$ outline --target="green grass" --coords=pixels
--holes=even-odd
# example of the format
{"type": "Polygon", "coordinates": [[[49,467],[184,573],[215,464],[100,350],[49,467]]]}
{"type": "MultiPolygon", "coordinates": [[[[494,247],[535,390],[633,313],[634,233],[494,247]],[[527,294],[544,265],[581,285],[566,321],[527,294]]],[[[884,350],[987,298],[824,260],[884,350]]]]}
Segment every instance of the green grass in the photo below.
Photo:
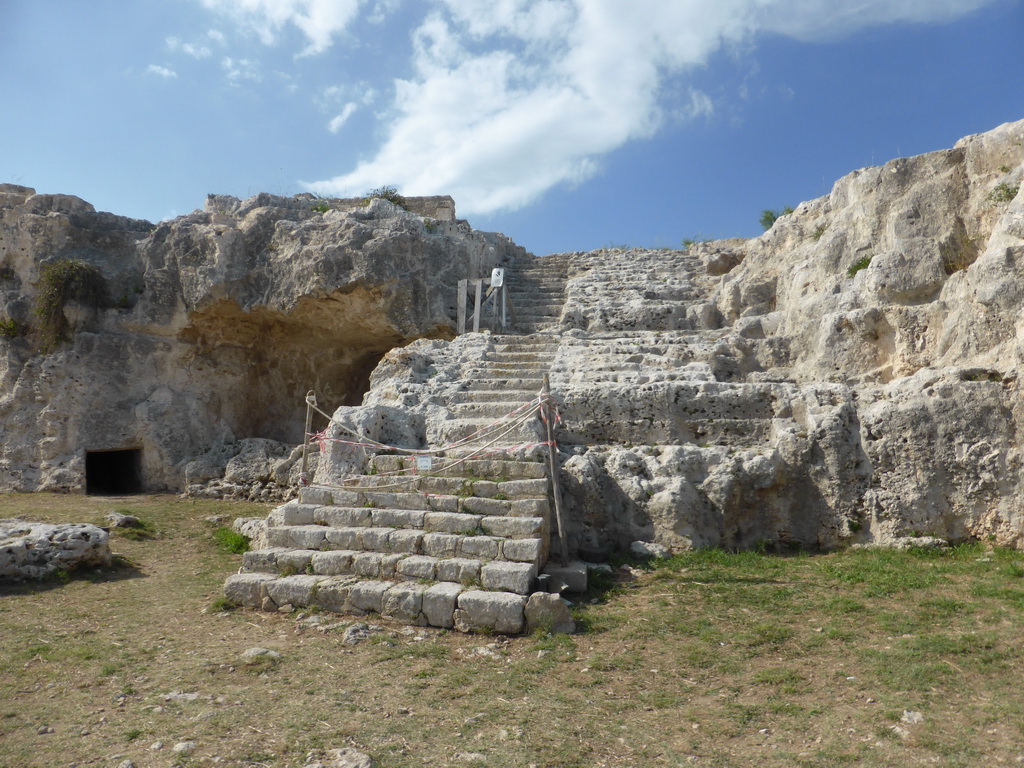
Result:
{"type": "Polygon", "coordinates": [[[222,527],[217,529],[213,533],[213,537],[218,544],[224,551],[235,554],[242,554],[250,550],[250,542],[249,538],[227,527],[222,527]]]}
{"type": "MultiPolygon", "coordinates": [[[[135,541],[114,537],[124,567],[71,575],[68,582],[5,586],[0,597],[0,765],[29,768],[130,759],[138,765],[173,764],[169,748],[151,753],[149,744],[193,739],[199,744],[189,763],[243,768],[305,765],[307,753],[350,744],[371,755],[377,768],[469,765],[459,754],[479,751],[486,765],[589,766],[838,766],[1014,765],[1024,752],[1024,702],[1018,687],[1024,672],[1024,555],[981,545],[901,552],[854,550],[825,554],[704,551],[685,553],[646,565],[628,580],[618,568],[573,610],[584,632],[571,636],[542,633],[510,638],[391,626],[373,616],[361,620],[381,627],[371,639],[357,646],[342,645],[343,631],[314,629],[296,615],[225,609],[220,585],[239,566],[239,556],[221,548],[202,519],[216,512],[255,517],[270,507],[140,496],[125,511],[152,523],[160,538],[135,541]],[[240,653],[253,645],[277,650],[283,658],[245,664],[240,653]],[[923,724],[901,723],[905,709],[923,713],[923,724]],[[199,694],[194,702],[165,699],[171,691],[199,694]]],[[[111,502],[91,497],[0,495],[0,516],[100,522],[111,502]]]]}

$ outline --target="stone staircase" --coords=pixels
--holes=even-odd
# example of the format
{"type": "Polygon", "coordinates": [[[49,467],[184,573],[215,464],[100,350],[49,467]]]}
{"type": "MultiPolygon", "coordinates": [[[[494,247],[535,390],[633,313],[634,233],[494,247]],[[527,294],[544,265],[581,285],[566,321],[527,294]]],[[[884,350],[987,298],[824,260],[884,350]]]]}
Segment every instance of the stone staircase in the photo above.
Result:
{"type": "MultiPolygon", "coordinates": [[[[534,594],[536,589],[585,589],[586,571],[581,566],[545,569],[550,546],[552,509],[540,421],[534,411],[527,420],[509,420],[510,429],[497,428],[483,442],[445,451],[443,457],[376,455],[370,459],[366,473],[346,478],[341,487],[303,488],[300,498],[273,511],[266,522],[266,546],[245,554],[241,571],[227,580],[224,594],[244,606],[271,610],[315,607],[344,614],[375,613],[394,621],[471,631],[518,633],[537,621],[530,605],[560,603],[552,593],[534,594]]],[[[514,412],[530,413],[557,352],[558,335],[542,332],[556,326],[562,306],[567,259],[558,257],[530,260],[509,274],[512,300],[517,312],[517,328],[529,335],[491,335],[485,354],[464,372],[461,388],[448,399],[448,418],[429,421],[426,436],[428,446],[446,446],[492,427],[495,421],[514,412]]]]}

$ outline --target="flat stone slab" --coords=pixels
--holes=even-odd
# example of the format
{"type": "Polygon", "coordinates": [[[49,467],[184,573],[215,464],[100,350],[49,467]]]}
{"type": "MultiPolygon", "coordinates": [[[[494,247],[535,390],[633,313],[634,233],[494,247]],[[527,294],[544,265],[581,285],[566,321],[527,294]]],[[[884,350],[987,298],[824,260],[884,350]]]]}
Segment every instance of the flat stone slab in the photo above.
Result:
{"type": "Polygon", "coordinates": [[[522,631],[524,624],[524,611],[528,597],[506,593],[471,590],[459,594],[457,601],[458,606],[454,615],[455,628],[463,632],[482,631],[492,631],[507,634],[516,634],[522,631]]]}
{"type": "Polygon", "coordinates": [[[112,561],[108,532],[94,525],[77,523],[63,524],[36,523],[15,519],[0,520],[0,580],[17,581],[46,578],[60,571],[90,566],[99,567],[109,566],[112,561]]]}

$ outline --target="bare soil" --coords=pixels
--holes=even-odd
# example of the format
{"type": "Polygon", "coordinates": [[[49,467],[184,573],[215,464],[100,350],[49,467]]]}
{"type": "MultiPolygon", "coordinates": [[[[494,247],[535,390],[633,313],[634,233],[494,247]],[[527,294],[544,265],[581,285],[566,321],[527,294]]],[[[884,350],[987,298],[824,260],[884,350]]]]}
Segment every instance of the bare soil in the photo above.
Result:
{"type": "Polygon", "coordinates": [[[115,766],[128,759],[138,766],[299,766],[326,749],[351,745],[371,755],[376,766],[529,766],[563,768],[602,766],[947,766],[1012,765],[1024,762],[1024,555],[975,544],[943,553],[853,551],[819,555],[695,552],[649,567],[622,567],[577,609],[578,635],[501,638],[386,625],[372,617],[361,620],[378,628],[357,646],[342,642],[352,617],[217,610],[221,584],[242,559],[219,548],[206,516],[264,516],[269,506],[157,496],[113,498],[39,495],[0,495],[0,517],[100,523],[108,510],[129,511],[149,525],[140,540],[111,536],[120,566],[38,584],[0,585],[0,768],[115,766]],[[281,660],[245,662],[241,652],[257,646],[279,651],[281,660]],[[174,753],[175,743],[195,741],[191,754],[174,753]]]}

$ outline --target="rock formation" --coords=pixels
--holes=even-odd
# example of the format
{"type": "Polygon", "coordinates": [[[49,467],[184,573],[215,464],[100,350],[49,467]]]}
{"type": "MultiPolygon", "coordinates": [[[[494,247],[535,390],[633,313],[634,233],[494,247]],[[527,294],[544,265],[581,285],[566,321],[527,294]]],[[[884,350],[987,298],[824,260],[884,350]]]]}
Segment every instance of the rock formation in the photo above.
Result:
{"type": "Polygon", "coordinates": [[[408,212],[384,200],[324,200],[305,195],[289,198],[262,194],[246,200],[210,195],[203,210],[155,225],[99,212],[78,197],[37,194],[26,187],[0,184],[0,490],[170,490],[217,485],[214,493],[260,498],[294,475],[291,448],[302,440],[306,391],[313,389],[328,406],[359,403],[373,368],[386,351],[421,337],[450,337],[455,310],[451,286],[460,278],[475,276],[524,252],[501,235],[476,232],[456,218],[452,198],[411,198],[408,212]],[[44,337],[39,310],[49,268],[70,263],[99,276],[103,297],[84,303],[74,290],[58,314],[65,340],[44,337]]]}
{"type": "MultiPolygon", "coordinates": [[[[10,337],[0,340],[0,488],[79,489],[85,485],[87,452],[141,448],[139,473],[146,488],[257,494],[294,480],[307,389],[337,411],[327,439],[360,436],[412,451],[456,442],[535,395],[544,370],[560,408],[558,472],[567,516],[558,544],[593,558],[644,540],[652,553],[698,546],[835,546],[852,543],[898,543],[914,537],[981,538],[1019,547],[1024,541],[1020,379],[1024,285],[1023,121],[964,139],[948,149],[853,172],[823,197],[800,205],[759,238],[701,243],[683,251],[607,249],[535,259],[502,237],[477,233],[455,219],[451,201],[426,200],[411,214],[389,204],[259,196],[246,201],[211,196],[204,211],[154,226],[95,212],[81,200],[0,187],[0,318],[10,337]],[[42,355],[28,327],[42,263],[76,258],[100,268],[113,307],[69,306],[70,342],[42,355]],[[519,322],[510,333],[453,334],[457,279],[484,277],[497,264],[508,266],[519,322]]],[[[370,477],[382,457],[331,442],[315,473],[320,487],[295,519],[332,520],[347,477],[370,477]]],[[[312,552],[289,555],[290,532],[278,529],[273,552],[243,587],[261,601],[276,558],[315,569],[312,552]]],[[[523,423],[503,443],[544,443],[541,425],[523,423]]],[[[359,560],[403,574],[393,548],[359,560]]],[[[535,444],[510,456],[528,463],[544,454],[535,444]]],[[[458,515],[477,505],[448,488],[458,515]]],[[[417,549],[414,571],[441,567],[417,549]]],[[[395,593],[395,610],[408,613],[408,587],[395,593]]],[[[558,530],[548,512],[532,531],[558,530]]],[[[289,513],[277,512],[272,526],[284,530],[289,513]]],[[[468,610],[440,587],[453,610],[468,610]]]]}
{"type": "MultiPolygon", "coordinates": [[[[565,532],[572,551],[626,550],[638,538],[675,550],[696,546],[836,546],[848,543],[897,543],[910,537],[981,538],[1019,547],[1023,542],[1019,381],[1024,244],[1024,127],[1024,121],[964,139],[953,148],[851,173],[823,198],[801,204],[759,238],[702,243],[684,251],[606,250],[541,259],[564,273],[564,298],[550,314],[546,335],[552,388],[561,402],[561,477],[571,515],[565,532]]],[[[470,390],[493,354],[512,355],[512,337],[468,335],[453,342],[421,341],[383,358],[362,407],[340,409],[337,423],[410,448],[442,444],[463,434],[467,409],[494,416],[470,390]]],[[[317,478],[326,484],[361,468],[348,453],[340,464],[330,452],[317,478]]]]}

